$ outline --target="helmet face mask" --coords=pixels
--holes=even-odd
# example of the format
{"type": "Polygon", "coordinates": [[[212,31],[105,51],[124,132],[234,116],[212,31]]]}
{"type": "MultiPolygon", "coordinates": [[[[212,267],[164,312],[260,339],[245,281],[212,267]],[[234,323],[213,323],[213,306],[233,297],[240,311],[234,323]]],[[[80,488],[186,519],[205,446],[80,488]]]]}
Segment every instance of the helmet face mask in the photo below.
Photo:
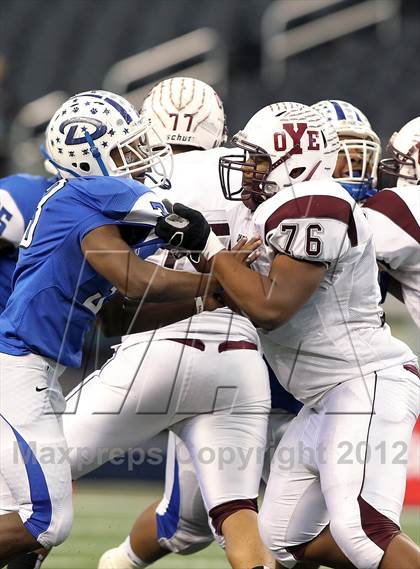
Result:
{"type": "Polygon", "coordinates": [[[142,178],[150,172],[159,178],[159,183],[170,176],[172,165],[172,153],[170,147],[159,139],[149,124],[141,118],[132,105],[120,96],[104,91],[88,91],[72,97],[59,108],[52,118],[46,130],[46,149],[42,152],[55,169],[65,178],[84,176],[105,176],[142,178]]]}
{"type": "Polygon", "coordinates": [[[374,175],[377,171],[379,159],[379,154],[377,144],[370,140],[354,138],[346,138],[343,134],[340,137],[340,149],[336,167],[334,171],[334,178],[347,189],[356,201],[361,201],[377,192],[373,188],[375,177],[374,175]]]}
{"type": "Polygon", "coordinates": [[[232,200],[242,200],[249,207],[247,202],[251,198],[254,207],[271,197],[280,190],[302,182],[331,176],[336,162],[339,144],[337,134],[322,115],[310,107],[297,103],[278,103],[263,108],[252,117],[244,129],[235,135],[232,140],[234,145],[244,151],[242,157],[235,155],[221,157],[219,164],[220,179],[225,198],[232,200]],[[232,172],[242,171],[242,185],[235,189],[231,179],[232,172]]]}
{"type": "Polygon", "coordinates": [[[232,142],[237,147],[243,150],[243,154],[234,154],[221,157],[219,161],[219,173],[221,182],[222,190],[226,199],[233,201],[245,201],[252,196],[253,201],[258,205],[276,193],[278,190],[277,184],[266,180],[272,168],[271,156],[262,148],[248,142],[240,136],[244,133],[240,132],[232,138],[232,142]],[[233,188],[231,172],[239,172],[241,175],[241,182],[240,187],[233,188]]]}
{"type": "Polygon", "coordinates": [[[312,106],[325,116],[332,124],[337,131],[340,141],[340,151],[338,161],[333,176],[350,194],[357,201],[362,201],[376,193],[376,182],[378,165],[381,151],[380,139],[373,130],[367,117],[355,106],[345,101],[335,100],[323,100],[312,106]]]}
{"type": "Polygon", "coordinates": [[[151,126],[142,121],[140,129],[131,135],[117,143],[110,153],[110,159],[111,175],[116,176],[131,176],[136,179],[148,177],[154,181],[158,186],[157,180],[161,181],[159,185],[164,183],[163,179],[170,179],[172,172],[171,150],[169,145],[163,143],[159,138],[157,134],[151,126]]]}
{"type": "Polygon", "coordinates": [[[389,141],[388,148],[391,158],[382,159],[379,165],[379,171],[381,175],[387,174],[391,177],[392,183],[398,186],[417,185],[420,183],[420,116],[408,122],[408,123],[401,128],[399,132],[394,133],[389,141]]]}

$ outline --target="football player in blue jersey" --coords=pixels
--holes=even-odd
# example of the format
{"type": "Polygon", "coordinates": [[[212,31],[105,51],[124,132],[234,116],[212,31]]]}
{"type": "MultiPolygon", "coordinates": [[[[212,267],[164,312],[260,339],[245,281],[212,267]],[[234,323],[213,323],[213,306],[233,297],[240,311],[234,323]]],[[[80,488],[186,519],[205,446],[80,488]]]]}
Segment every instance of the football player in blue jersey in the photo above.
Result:
{"type": "MultiPolygon", "coordinates": [[[[130,246],[135,245],[149,253],[163,243],[154,236],[153,230],[157,220],[167,210],[155,194],[138,181],[147,174],[164,181],[166,174],[166,161],[170,155],[169,145],[150,143],[150,127],[142,121],[134,107],[123,98],[105,91],[90,91],[73,96],[53,115],[46,132],[46,156],[62,176],[42,197],[21,241],[21,249],[13,280],[13,291],[0,318],[0,487],[7,491],[0,493],[0,565],[18,553],[59,544],[68,536],[72,524],[71,479],[66,446],[59,415],[64,410],[64,401],[58,379],[65,366],[79,366],[84,335],[104,301],[117,289],[123,296],[140,298],[147,292],[149,300],[171,299],[195,305],[195,299],[216,288],[209,277],[157,267],[137,257],[130,246]],[[122,238],[121,226],[132,228],[129,244],[122,238]]],[[[211,246],[221,247],[207,230],[201,237],[211,246]]],[[[189,240],[180,223],[178,230],[186,244],[189,240]]],[[[198,245],[195,234],[192,250],[198,245]]]]}
{"type": "Polygon", "coordinates": [[[47,189],[57,180],[53,177],[49,178],[24,174],[16,174],[0,179],[0,314],[3,310],[12,291],[11,283],[18,256],[18,246],[40,199],[47,189]]]}
{"type": "MultiPolygon", "coordinates": [[[[363,204],[378,192],[377,183],[378,167],[382,149],[380,140],[367,118],[360,109],[348,102],[340,100],[324,100],[316,103],[312,106],[330,120],[337,131],[340,142],[340,149],[334,173],[334,177],[350,194],[356,202],[363,204]]],[[[389,274],[380,268],[378,278],[381,291],[381,303],[385,301],[389,283],[389,274]]]]}
{"type": "Polygon", "coordinates": [[[322,100],[312,106],[330,121],[338,133],[340,144],[339,154],[333,176],[350,194],[356,202],[362,202],[376,194],[377,171],[381,150],[380,139],[373,129],[367,117],[356,107],[347,101],[337,100],[322,100]]]}
{"type": "MultiPolygon", "coordinates": [[[[39,201],[49,186],[56,182],[57,177],[51,177],[35,176],[27,174],[14,174],[0,180],[0,291],[0,313],[2,312],[12,291],[12,278],[18,258],[18,246],[29,223],[39,201]]],[[[40,557],[33,553],[33,560],[24,559],[26,565],[30,560],[33,568],[40,557]]],[[[6,495],[5,484],[1,484],[0,493],[6,495]]]]}

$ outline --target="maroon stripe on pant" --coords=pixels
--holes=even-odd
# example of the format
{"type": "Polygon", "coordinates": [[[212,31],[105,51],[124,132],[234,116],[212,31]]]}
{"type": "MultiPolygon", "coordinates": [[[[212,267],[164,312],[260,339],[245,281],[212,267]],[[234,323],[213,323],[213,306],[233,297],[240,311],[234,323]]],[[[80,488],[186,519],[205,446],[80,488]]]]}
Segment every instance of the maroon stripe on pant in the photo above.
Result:
{"type": "Polygon", "coordinates": [[[362,529],[370,540],[374,543],[381,549],[385,551],[392,539],[397,535],[401,533],[400,528],[392,521],[373,507],[359,495],[358,497],[358,501],[361,518],[362,529]]]}
{"type": "MultiPolygon", "coordinates": [[[[227,341],[219,344],[218,349],[219,353],[232,350],[240,350],[244,349],[249,350],[258,350],[257,345],[251,342],[245,341],[227,341]]],[[[205,351],[205,344],[203,340],[197,339],[168,338],[167,341],[172,341],[198,349],[201,351],[205,351]]]]}
{"type": "Polygon", "coordinates": [[[231,350],[247,349],[248,350],[258,350],[257,345],[251,342],[245,341],[227,341],[220,344],[219,345],[218,349],[219,353],[231,350]]]}
{"type": "Polygon", "coordinates": [[[362,528],[367,537],[381,549],[385,551],[391,540],[400,532],[400,528],[388,518],[363,499],[362,495],[366,474],[366,465],[368,458],[369,438],[372,422],[375,412],[375,406],[377,387],[377,376],[375,372],[375,384],[373,397],[371,414],[366,439],[366,452],[364,462],[364,469],[362,483],[357,500],[358,501],[362,528]]]}
{"type": "Polygon", "coordinates": [[[415,375],[420,379],[420,372],[417,366],[413,364],[404,364],[403,367],[408,371],[409,371],[415,375]]]}
{"type": "Polygon", "coordinates": [[[169,341],[173,341],[179,343],[195,348],[201,351],[205,351],[205,345],[203,341],[199,339],[186,339],[178,338],[180,339],[172,338],[168,338],[169,341]]]}

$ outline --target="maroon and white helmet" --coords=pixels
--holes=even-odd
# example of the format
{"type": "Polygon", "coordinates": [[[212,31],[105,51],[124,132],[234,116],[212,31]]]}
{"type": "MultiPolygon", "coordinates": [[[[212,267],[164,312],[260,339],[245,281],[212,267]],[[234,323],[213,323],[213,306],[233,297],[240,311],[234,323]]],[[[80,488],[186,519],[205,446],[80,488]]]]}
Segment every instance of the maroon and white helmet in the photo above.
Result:
{"type": "Polygon", "coordinates": [[[174,77],[160,82],[151,90],[144,102],[140,113],[147,117],[163,141],[172,145],[187,146],[206,150],[220,146],[226,141],[226,125],[223,105],[219,97],[212,87],[200,80],[187,77],[174,77]]]}
{"type": "Polygon", "coordinates": [[[230,186],[230,173],[234,170],[245,172],[248,183],[252,177],[254,187],[253,192],[259,196],[259,201],[269,198],[283,188],[302,182],[332,176],[338,156],[339,144],[337,133],[331,122],[317,110],[304,104],[292,102],[283,102],[264,107],[251,118],[243,130],[238,132],[232,139],[232,143],[244,151],[242,158],[235,155],[220,158],[220,174],[223,191],[227,199],[240,200],[243,187],[236,190],[230,186]],[[252,166],[252,161],[266,160],[269,165],[264,176],[256,165],[252,166]]]}
{"type": "Polygon", "coordinates": [[[379,165],[379,170],[397,177],[397,186],[416,185],[420,184],[420,117],[416,117],[407,123],[398,131],[391,136],[388,147],[392,157],[381,161],[379,165]]]}

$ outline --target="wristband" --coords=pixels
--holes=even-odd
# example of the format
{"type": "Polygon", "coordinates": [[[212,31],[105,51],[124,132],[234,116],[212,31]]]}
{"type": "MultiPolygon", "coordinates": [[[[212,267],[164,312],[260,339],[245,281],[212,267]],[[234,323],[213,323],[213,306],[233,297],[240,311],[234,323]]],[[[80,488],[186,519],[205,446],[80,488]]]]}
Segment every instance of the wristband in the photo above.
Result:
{"type": "Polygon", "coordinates": [[[195,297],[196,313],[197,314],[204,312],[204,304],[203,299],[200,295],[199,297],[195,297]]]}
{"type": "Polygon", "coordinates": [[[225,249],[225,248],[221,242],[212,230],[211,230],[208,237],[206,244],[202,252],[203,258],[207,261],[219,252],[225,249]]]}

